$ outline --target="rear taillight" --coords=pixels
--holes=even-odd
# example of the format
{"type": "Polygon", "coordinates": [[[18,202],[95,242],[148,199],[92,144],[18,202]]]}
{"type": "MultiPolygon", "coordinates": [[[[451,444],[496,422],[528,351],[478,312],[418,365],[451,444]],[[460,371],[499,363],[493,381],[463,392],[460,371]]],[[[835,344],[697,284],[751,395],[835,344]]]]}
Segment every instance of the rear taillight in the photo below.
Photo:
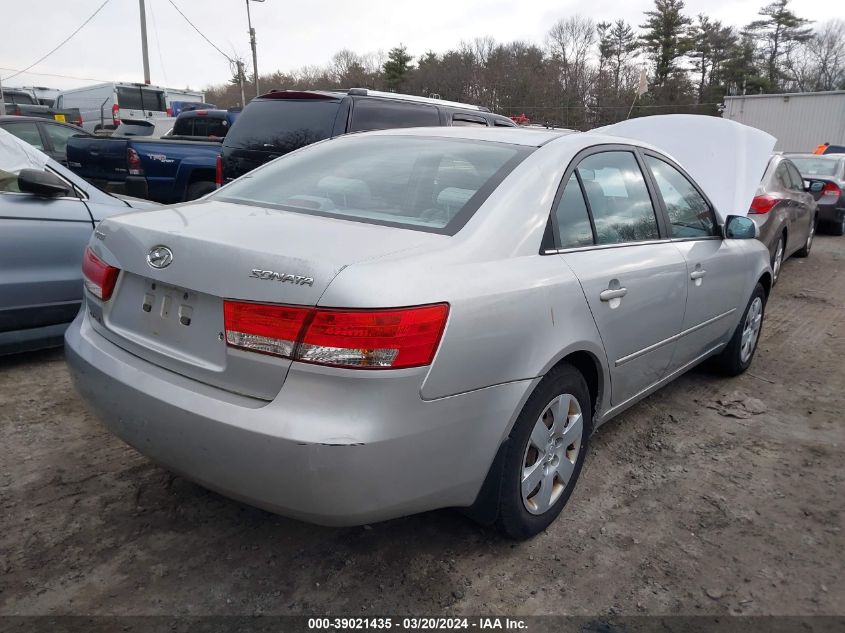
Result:
{"type": "Polygon", "coordinates": [[[834,196],[837,198],[841,196],[842,192],[840,188],[836,184],[831,182],[826,182],[822,191],[822,196],[828,196],[826,195],[834,196]]]}
{"type": "Polygon", "coordinates": [[[166,110],[166,114],[168,117],[172,117],[174,116],[172,107],[167,107],[166,110]]]}
{"type": "Polygon", "coordinates": [[[82,117],[80,113],[73,122],[76,126],[82,127],[84,122],[82,117]]]}
{"type": "Polygon", "coordinates": [[[113,293],[120,270],[105,263],[94,254],[90,247],[87,246],[83,257],[82,268],[85,288],[95,296],[103,301],[108,301],[113,293]]]}
{"type": "Polygon", "coordinates": [[[222,155],[218,155],[216,159],[215,168],[215,183],[217,187],[221,187],[223,184],[223,172],[222,155]]]}
{"type": "Polygon", "coordinates": [[[230,301],[224,304],[224,317],[227,343],[231,346],[309,363],[359,369],[392,369],[424,366],[432,362],[445,326],[449,310],[447,303],[396,309],[354,310],[316,309],[230,301]]]}
{"type": "Polygon", "coordinates": [[[120,123],[120,109],[118,104],[113,104],[112,109],[112,114],[113,124],[117,127],[120,123]]]}
{"type": "Polygon", "coordinates": [[[227,343],[231,346],[267,354],[293,358],[294,349],[307,317],[313,311],[308,308],[242,302],[226,301],[224,305],[224,320],[227,343]]]}
{"type": "Polygon", "coordinates": [[[758,195],[753,198],[749,212],[749,214],[765,214],[771,211],[781,200],[771,195],[758,195]]]}
{"type": "Polygon", "coordinates": [[[139,176],[144,175],[144,171],[139,154],[136,150],[130,147],[131,148],[127,148],[126,156],[128,172],[130,175],[139,176]]]}

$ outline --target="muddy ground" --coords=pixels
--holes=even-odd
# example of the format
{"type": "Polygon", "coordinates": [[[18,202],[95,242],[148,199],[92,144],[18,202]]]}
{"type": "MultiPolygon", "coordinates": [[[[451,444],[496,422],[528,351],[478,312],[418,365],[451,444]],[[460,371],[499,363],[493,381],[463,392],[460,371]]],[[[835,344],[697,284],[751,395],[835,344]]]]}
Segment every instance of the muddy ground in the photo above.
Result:
{"type": "Polygon", "coordinates": [[[750,371],[737,379],[723,379],[697,369],[601,428],[596,435],[582,477],[563,516],[545,533],[526,543],[513,543],[477,526],[455,511],[440,511],[365,527],[341,529],[315,527],[272,515],[227,499],[162,470],[109,434],[84,409],[71,386],[60,349],[0,361],[0,614],[450,614],[845,614],[843,507],[845,483],[845,238],[820,237],[809,260],[790,259],[770,302],[761,347],[750,371]],[[736,394],[758,412],[746,418],[727,417],[711,406],[736,394]]]}

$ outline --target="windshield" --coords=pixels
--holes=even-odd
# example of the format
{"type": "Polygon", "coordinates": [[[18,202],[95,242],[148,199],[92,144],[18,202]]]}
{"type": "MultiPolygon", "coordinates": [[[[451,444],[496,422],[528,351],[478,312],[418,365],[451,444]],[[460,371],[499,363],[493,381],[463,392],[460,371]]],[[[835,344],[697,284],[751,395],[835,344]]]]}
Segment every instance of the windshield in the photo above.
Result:
{"type": "Polygon", "coordinates": [[[835,176],[838,161],[835,159],[811,158],[805,158],[789,157],[798,169],[802,176],[835,176]]]}
{"type": "Polygon", "coordinates": [[[213,196],[221,200],[283,209],[294,212],[334,217],[448,234],[456,233],[509,172],[530,153],[531,148],[499,143],[436,138],[400,136],[366,136],[328,141],[277,160],[235,181],[213,196]]]}
{"type": "Polygon", "coordinates": [[[226,137],[225,146],[231,148],[263,151],[277,153],[289,152],[304,146],[330,137],[340,102],[336,100],[306,99],[293,100],[275,99],[256,99],[246,107],[226,137]]]}
{"type": "Polygon", "coordinates": [[[120,123],[113,133],[114,136],[152,136],[155,128],[153,124],[142,121],[136,122],[129,122],[125,121],[120,123]]]}

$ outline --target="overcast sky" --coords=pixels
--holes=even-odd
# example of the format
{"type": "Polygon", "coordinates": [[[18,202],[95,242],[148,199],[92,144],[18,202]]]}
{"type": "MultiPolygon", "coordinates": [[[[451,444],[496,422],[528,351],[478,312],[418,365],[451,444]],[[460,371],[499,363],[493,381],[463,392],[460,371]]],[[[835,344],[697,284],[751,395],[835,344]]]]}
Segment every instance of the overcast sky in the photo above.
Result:
{"type": "MultiPolygon", "coordinates": [[[[363,53],[388,49],[402,42],[415,57],[429,50],[444,51],[462,41],[485,35],[504,42],[518,39],[541,43],[548,28],[559,18],[585,13],[597,21],[624,18],[636,27],[643,22],[643,11],[653,7],[653,0],[538,0],[518,2],[514,0],[296,0],[268,0],[250,3],[258,44],[258,65],[261,73],[325,64],[338,49],[347,48],[363,53]]],[[[0,75],[7,86],[32,85],[68,88],[109,80],[143,81],[138,0],[110,0],[103,10],[69,42],[28,73],[9,78],[14,72],[30,65],[64,39],[88,17],[104,0],[3,0],[3,18],[0,22],[0,75]]],[[[229,63],[190,27],[167,0],[146,0],[152,83],[165,86],[201,88],[228,80],[229,63]]],[[[225,53],[251,60],[244,0],[173,0],[194,24],[225,53]]],[[[758,9],[768,0],[687,0],[687,14],[705,13],[728,24],[741,26],[755,18],[758,9]]],[[[845,15],[841,0],[793,0],[793,9],[804,18],[824,20],[845,15]]]]}

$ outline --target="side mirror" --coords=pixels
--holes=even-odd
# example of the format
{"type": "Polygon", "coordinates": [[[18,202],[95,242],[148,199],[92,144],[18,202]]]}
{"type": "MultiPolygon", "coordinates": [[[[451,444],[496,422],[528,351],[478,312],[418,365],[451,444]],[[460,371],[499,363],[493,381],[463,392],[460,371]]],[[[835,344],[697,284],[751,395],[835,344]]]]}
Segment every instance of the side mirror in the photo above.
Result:
{"type": "Polygon", "coordinates": [[[823,191],[825,183],[821,181],[817,180],[810,180],[805,182],[805,191],[811,193],[815,193],[823,191]]]}
{"type": "Polygon", "coordinates": [[[67,183],[53,173],[47,171],[35,169],[22,169],[17,178],[18,187],[21,192],[25,192],[47,197],[54,197],[67,195],[72,191],[67,183]]]}
{"type": "Polygon", "coordinates": [[[730,239],[755,239],[759,237],[759,229],[756,223],[748,217],[732,215],[728,217],[725,226],[725,238],[730,239]]]}

